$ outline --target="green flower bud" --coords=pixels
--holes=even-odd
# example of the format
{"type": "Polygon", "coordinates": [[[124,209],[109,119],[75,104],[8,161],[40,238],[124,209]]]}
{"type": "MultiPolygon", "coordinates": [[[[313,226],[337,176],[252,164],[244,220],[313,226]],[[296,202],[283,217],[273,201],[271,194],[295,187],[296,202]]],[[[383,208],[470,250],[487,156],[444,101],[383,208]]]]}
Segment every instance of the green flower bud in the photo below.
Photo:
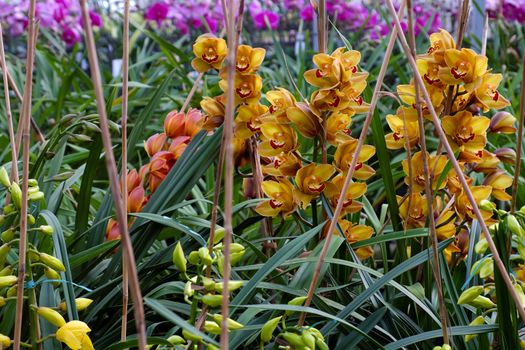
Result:
{"type": "Polygon", "coordinates": [[[213,259],[212,258],[207,247],[201,247],[200,249],[199,247],[198,253],[200,258],[205,265],[209,266],[213,263],[213,259]]]}
{"type": "Polygon", "coordinates": [[[327,344],[322,340],[317,338],[316,341],[316,347],[320,350],[330,350],[327,344]]]}
{"type": "Polygon", "coordinates": [[[12,213],[15,209],[14,205],[11,203],[5,206],[4,207],[3,212],[4,210],[4,214],[8,214],[12,213]]]}
{"type": "MultiPolygon", "coordinates": [[[[242,287],[242,286],[244,282],[242,281],[229,281],[228,284],[228,288],[229,292],[232,292],[242,287]]],[[[219,282],[215,284],[215,290],[219,292],[222,292],[224,284],[223,282],[219,282]]]]}
{"type": "Polygon", "coordinates": [[[199,336],[191,332],[184,329],[182,331],[182,335],[185,339],[193,342],[198,343],[202,341],[202,337],[199,336]]]}
{"type": "Polygon", "coordinates": [[[5,261],[7,256],[11,249],[11,246],[8,244],[6,243],[1,246],[0,247],[0,264],[3,265],[5,261]]]}
{"type": "Polygon", "coordinates": [[[5,267],[1,270],[0,271],[0,277],[3,276],[7,276],[12,275],[13,269],[11,266],[7,266],[5,267]]]}
{"type": "Polygon", "coordinates": [[[189,298],[193,296],[195,291],[193,290],[191,281],[187,281],[185,285],[184,292],[184,298],[186,302],[191,303],[189,300],[189,298]]]}
{"type": "Polygon", "coordinates": [[[205,321],[205,323],[203,329],[207,332],[213,334],[221,334],[221,327],[216,322],[212,321],[205,321]]]}
{"type": "Polygon", "coordinates": [[[5,298],[0,296],[0,307],[3,307],[6,303],[5,298]]]}
{"type": "Polygon", "coordinates": [[[522,307],[525,307],[525,294],[520,286],[521,285],[516,284],[515,283],[514,288],[516,291],[520,301],[522,307]]]}
{"type": "Polygon", "coordinates": [[[208,350],[220,350],[220,348],[212,344],[208,344],[206,345],[207,349],[208,350]]]}
{"type": "Polygon", "coordinates": [[[191,264],[196,265],[198,264],[200,260],[199,253],[197,251],[193,251],[189,253],[188,260],[191,264]]]}
{"type": "Polygon", "coordinates": [[[186,343],[185,339],[180,336],[176,335],[172,335],[166,340],[169,342],[173,345],[181,345],[186,343]]]}
{"type": "Polygon", "coordinates": [[[478,308],[485,308],[487,309],[492,308],[496,306],[497,305],[493,303],[492,300],[486,297],[480,295],[468,304],[478,308]]]}
{"type": "Polygon", "coordinates": [[[492,258],[488,258],[483,261],[479,270],[479,274],[480,278],[486,278],[493,275],[494,269],[494,263],[492,258]]]}
{"type": "Polygon", "coordinates": [[[28,179],[28,185],[30,188],[37,187],[38,185],[38,181],[35,179],[28,179]]]}
{"type": "MultiPolygon", "coordinates": [[[[302,306],[307,298],[306,296],[302,297],[297,297],[293,299],[288,302],[288,305],[297,306],[302,306]]],[[[294,311],[288,310],[284,313],[287,315],[291,315],[294,311]]]]}
{"type": "Polygon", "coordinates": [[[506,217],[507,222],[507,226],[508,226],[511,232],[519,237],[523,237],[525,236],[525,232],[523,228],[522,228],[517,219],[514,215],[510,214],[506,217]]]}
{"type": "Polygon", "coordinates": [[[492,210],[496,209],[496,205],[492,202],[486,199],[483,199],[479,204],[479,208],[483,210],[490,211],[494,211],[492,210]]]}
{"type": "MultiPolygon", "coordinates": [[[[48,267],[46,269],[45,267],[44,273],[47,279],[50,280],[59,280],[60,278],[60,276],[58,272],[48,267]]],[[[60,286],[60,282],[53,282],[52,285],[56,287],[60,286]]]]}
{"type": "Polygon", "coordinates": [[[224,228],[218,225],[216,225],[216,227],[214,235],[214,245],[217,244],[222,241],[223,237],[224,239],[225,230],[224,228]]]}
{"type": "Polygon", "coordinates": [[[295,348],[299,348],[301,349],[305,347],[306,345],[303,341],[302,337],[299,335],[295,333],[288,332],[284,332],[280,334],[280,337],[284,339],[289,345],[295,348]]]}
{"type": "MultiPolygon", "coordinates": [[[[227,320],[227,328],[230,330],[235,330],[240,329],[244,327],[245,326],[229,318],[227,320]]],[[[222,322],[223,317],[219,314],[213,314],[212,317],[216,323],[220,325],[222,322]]]]}
{"type": "Polygon", "coordinates": [[[452,347],[448,344],[442,344],[444,345],[440,348],[443,350],[452,350],[452,347]]]}
{"type": "Polygon", "coordinates": [[[482,294],[484,290],[482,286],[473,286],[464,291],[458,299],[457,305],[458,304],[467,304],[469,303],[482,294]]]}
{"type": "Polygon", "coordinates": [[[224,256],[221,254],[217,256],[216,262],[217,268],[219,272],[222,276],[224,268],[224,256]]]}
{"type": "Polygon", "coordinates": [[[11,186],[11,182],[10,181],[9,176],[5,168],[3,167],[4,166],[0,167],[0,182],[4,187],[8,188],[11,186]]]}
{"type": "Polygon", "coordinates": [[[282,318],[282,316],[278,316],[278,317],[271,319],[264,324],[261,330],[261,341],[264,343],[271,341],[272,337],[273,337],[273,333],[277,327],[279,323],[282,318]]]}
{"type": "Polygon", "coordinates": [[[316,340],[316,339],[313,335],[309,330],[310,329],[306,329],[302,331],[301,337],[302,339],[304,344],[310,349],[315,349],[316,345],[315,346],[316,340]]]}
{"type": "Polygon", "coordinates": [[[6,297],[8,298],[13,297],[17,295],[17,285],[15,284],[9,288],[6,293],[6,297]]]}
{"type": "Polygon", "coordinates": [[[222,295],[207,294],[202,297],[202,302],[206,305],[210,306],[211,307],[216,307],[221,305],[222,303],[222,295]]]}
{"type": "Polygon", "coordinates": [[[14,205],[17,209],[20,209],[22,204],[22,192],[19,186],[16,182],[13,182],[9,188],[9,193],[10,191],[12,201],[14,205]]]}
{"type": "Polygon", "coordinates": [[[34,186],[36,187],[28,187],[28,194],[32,194],[35,193],[40,191],[38,190],[40,190],[38,186],[34,186]]]}
{"type": "Polygon", "coordinates": [[[66,323],[65,319],[61,316],[61,314],[54,310],[50,308],[46,307],[38,307],[37,310],[38,315],[42,316],[43,318],[54,325],[58,327],[62,327],[66,323]]]}
{"type": "Polygon", "coordinates": [[[475,246],[475,252],[480,255],[485,253],[485,252],[488,248],[488,241],[484,238],[478,241],[475,246]]]}
{"type": "Polygon", "coordinates": [[[27,216],[27,221],[29,225],[34,225],[36,221],[35,217],[33,215],[29,214],[27,216]]]}
{"type": "Polygon", "coordinates": [[[17,281],[18,277],[13,275],[10,275],[6,276],[0,276],[0,288],[9,287],[13,286],[17,281]]]}
{"type": "Polygon", "coordinates": [[[2,240],[2,241],[6,242],[10,242],[14,238],[15,232],[13,228],[8,228],[8,229],[2,232],[0,236],[2,240]]]}
{"type": "Polygon", "coordinates": [[[5,215],[1,214],[0,215],[0,226],[4,224],[5,222],[5,215]]]}
{"type": "MultiPolygon", "coordinates": [[[[478,316],[468,325],[473,326],[481,325],[485,323],[485,318],[482,316],[478,316]]],[[[473,339],[478,335],[476,334],[470,334],[465,336],[465,342],[468,342],[473,339]]]]}
{"type": "Polygon", "coordinates": [[[29,201],[36,202],[42,200],[44,197],[44,193],[40,191],[39,192],[33,193],[28,195],[29,201]]]}
{"type": "Polygon", "coordinates": [[[56,270],[64,272],[65,268],[63,264],[60,260],[55,257],[45,253],[39,253],[39,258],[42,263],[56,270]]]}
{"type": "Polygon", "coordinates": [[[54,231],[53,227],[49,225],[43,225],[39,226],[40,233],[41,232],[47,235],[52,235],[54,231]]]}
{"type": "Polygon", "coordinates": [[[186,269],[187,261],[185,257],[184,252],[181,245],[179,241],[174,249],[172,259],[173,263],[178,270],[182,272],[186,272],[186,269]]]}
{"type": "Polygon", "coordinates": [[[208,291],[214,291],[216,286],[216,284],[214,280],[210,278],[206,277],[203,277],[202,281],[204,288],[208,291]]]}
{"type": "Polygon", "coordinates": [[[230,248],[231,256],[230,254],[230,259],[231,265],[234,265],[240,261],[243,256],[245,252],[245,247],[240,244],[236,243],[232,243],[230,248]]]}

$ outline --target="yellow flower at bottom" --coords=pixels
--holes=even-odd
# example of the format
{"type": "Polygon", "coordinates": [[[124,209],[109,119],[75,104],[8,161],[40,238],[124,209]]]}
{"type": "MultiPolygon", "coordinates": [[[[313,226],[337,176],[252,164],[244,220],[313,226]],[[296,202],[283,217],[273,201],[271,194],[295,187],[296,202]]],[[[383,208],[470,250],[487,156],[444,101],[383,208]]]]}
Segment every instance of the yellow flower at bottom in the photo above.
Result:
{"type": "Polygon", "coordinates": [[[86,323],[76,320],[66,323],[57,330],[56,335],[57,340],[64,343],[73,350],[94,350],[92,343],[88,335],[87,335],[91,330],[86,323]]]}
{"type": "Polygon", "coordinates": [[[2,334],[0,334],[0,343],[2,344],[2,348],[4,349],[8,348],[11,344],[11,339],[9,337],[2,334]]]}

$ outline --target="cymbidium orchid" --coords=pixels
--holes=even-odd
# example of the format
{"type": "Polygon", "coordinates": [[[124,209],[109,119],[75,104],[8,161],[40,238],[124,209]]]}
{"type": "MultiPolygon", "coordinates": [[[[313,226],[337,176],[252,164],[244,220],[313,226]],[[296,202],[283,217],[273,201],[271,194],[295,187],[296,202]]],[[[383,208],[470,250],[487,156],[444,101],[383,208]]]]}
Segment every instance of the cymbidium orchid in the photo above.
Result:
{"type": "Polygon", "coordinates": [[[293,123],[297,129],[299,133],[306,137],[313,138],[321,132],[321,121],[319,117],[309,108],[307,104],[300,102],[294,106],[287,108],[286,115],[289,121],[293,123]]]}
{"type": "MultiPolygon", "coordinates": [[[[242,74],[236,74],[234,82],[235,90],[235,104],[238,105],[242,103],[253,104],[258,102],[261,96],[262,80],[260,76],[253,74],[244,75],[242,74]]],[[[226,92],[228,88],[228,83],[226,79],[222,79],[219,83],[219,85],[222,91],[226,92]]]]}
{"type": "Polygon", "coordinates": [[[87,334],[92,330],[85,323],[81,321],[74,320],[66,323],[60,327],[56,332],[56,339],[61,342],[66,344],[70,349],[75,350],[94,350],[91,340],[87,334]]]}
{"type": "Polygon", "coordinates": [[[227,47],[225,39],[215,37],[210,34],[204,34],[198,38],[193,46],[193,52],[196,57],[192,62],[192,67],[197,71],[202,73],[207,71],[212,68],[216,69],[220,69],[223,61],[227,54],[227,47]]]}
{"type": "Polygon", "coordinates": [[[262,120],[262,116],[267,115],[268,111],[268,107],[261,104],[254,104],[250,105],[243,105],[239,106],[236,117],[235,122],[236,124],[235,133],[238,137],[243,138],[248,138],[256,133],[261,131],[262,120]]]}
{"type": "Polygon", "coordinates": [[[479,159],[482,155],[482,151],[487,143],[486,132],[490,123],[490,119],[482,116],[474,116],[468,111],[461,111],[452,116],[447,116],[442,119],[442,124],[448,140],[454,151],[459,150],[462,157],[470,159],[479,159]]]}
{"type": "MultiPolygon", "coordinates": [[[[343,205],[342,214],[346,214],[359,212],[362,208],[363,204],[356,200],[363,196],[368,188],[365,182],[354,182],[350,184],[346,193],[343,205]]],[[[342,190],[345,178],[341,173],[332,179],[331,181],[326,183],[326,187],[324,193],[330,204],[333,210],[337,206],[342,190]]]]}
{"type": "Polygon", "coordinates": [[[386,135],[385,137],[387,148],[392,149],[398,149],[407,147],[407,139],[408,141],[408,147],[414,147],[419,141],[419,127],[417,122],[411,122],[403,119],[402,116],[390,114],[386,116],[386,120],[392,132],[386,135]]]}
{"type": "Polygon", "coordinates": [[[284,154],[285,153],[269,158],[269,163],[262,166],[262,171],[265,175],[280,176],[284,176],[295,177],[296,173],[302,166],[302,162],[296,154],[292,153],[284,154]]]}
{"type": "Polygon", "coordinates": [[[260,215],[274,217],[281,213],[285,217],[294,212],[297,206],[294,193],[295,191],[293,186],[290,181],[284,178],[282,178],[277,181],[271,180],[263,181],[261,185],[263,191],[266,196],[270,198],[269,200],[261,203],[255,209],[260,215]]]}
{"type": "Polygon", "coordinates": [[[501,109],[510,105],[509,101],[499,93],[497,89],[503,77],[501,74],[486,73],[482,76],[481,81],[478,87],[474,91],[477,101],[485,113],[491,109],[501,109]]]}
{"type": "MultiPolygon", "coordinates": [[[[414,154],[410,162],[412,177],[410,180],[409,175],[409,162],[405,159],[402,164],[406,176],[405,178],[405,182],[408,186],[411,182],[413,191],[421,192],[424,191],[426,181],[424,169],[425,165],[423,161],[423,154],[421,151],[414,154]]],[[[438,156],[432,156],[427,153],[426,158],[429,172],[433,172],[438,175],[442,173],[447,162],[446,157],[442,155],[438,156]]],[[[431,181],[431,189],[436,190],[444,188],[446,184],[444,181],[438,186],[438,179],[434,177],[431,181]]]]}
{"type": "Polygon", "coordinates": [[[444,83],[450,85],[457,85],[461,83],[465,84],[464,86],[467,91],[474,91],[481,83],[482,76],[487,72],[487,67],[488,61],[487,57],[478,54],[470,49],[464,48],[460,50],[454,49],[446,49],[444,56],[446,67],[441,67],[439,73],[440,80],[444,83]]]}
{"type": "Polygon", "coordinates": [[[264,59],[265,54],[266,50],[262,48],[253,48],[247,45],[239,45],[237,52],[236,71],[241,74],[251,74],[256,72],[259,68],[264,59]]]}
{"type": "Polygon", "coordinates": [[[262,141],[259,145],[259,153],[263,156],[269,157],[291,152],[297,149],[298,143],[297,135],[294,129],[290,126],[285,124],[271,123],[266,123],[261,125],[262,141]]]}
{"type": "MultiPolygon", "coordinates": [[[[339,221],[339,225],[347,242],[351,244],[368,239],[372,236],[374,231],[372,227],[365,225],[355,225],[351,222],[347,220],[343,219],[339,221]]],[[[361,247],[354,250],[359,259],[362,260],[368,259],[373,253],[373,249],[370,245],[365,247],[361,247]]]]}
{"type": "MultiPolygon", "coordinates": [[[[357,139],[351,139],[338,145],[334,155],[334,165],[341,171],[346,172],[349,168],[352,162],[352,158],[354,157],[357,144],[357,139]]],[[[354,170],[353,177],[362,180],[366,180],[372,176],[376,171],[368,165],[363,163],[370,159],[375,153],[375,147],[370,145],[363,145],[357,160],[356,166],[354,170]]]]}
{"type": "Polygon", "coordinates": [[[269,113],[275,118],[277,122],[282,123],[288,123],[286,112],[289,107],[295,106],[296,100],[294,96],[287,90],[283,88],[278,88],[275,90],[266,91],[265,96],[270,104],[269,109],[269,113]]]}
{"type": "Polygon", "coordinates": [[[335,145],[341,143],[350,139],[351,137],[349,135],[351,132],[350,128],[352,121],[352,117],[356,112],[352,110],[344,110],[342,111],[337,111],[330,114],[326,121],[326,128],[327,140],[330,144],[335,145]]]}
{"type": "Polygon", "coordinates": [[[506,201],[511,200],[512,196],[506,192],[506,189],[510,187],[513,182],[513,178],[507,174],[501,169],[497,169],[485,178],[483,185],[490,186],[492,189],[491,195],[495,198],[502,201],[506,201]]]}
{"type": "Polygon", "coordinates": [[[323,164],[317,165],[312,163],[298,170],[294,180],[297,187],[296,195],[302,207],[306,208],[309,204],[311,200],[319,196],[324,190],[328,181],[332,176],[336,170],[331,164],[323,164]]]}

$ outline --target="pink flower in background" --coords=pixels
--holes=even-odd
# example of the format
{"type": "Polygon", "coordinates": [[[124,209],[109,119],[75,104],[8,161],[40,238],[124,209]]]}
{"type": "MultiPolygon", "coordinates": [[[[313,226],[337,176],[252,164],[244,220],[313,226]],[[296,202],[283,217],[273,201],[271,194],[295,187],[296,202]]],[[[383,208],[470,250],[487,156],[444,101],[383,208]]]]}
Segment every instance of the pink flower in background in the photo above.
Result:
{"type": "Polygon", "coordinates": [[[253,19],[255,26],[259,29],[263,29],[267,28],[266,20],[267,20],[272,30],[276,30],[278,28],[279,22],[280,19],[278,14],[274,12],[266,10],[259,13],[254,16],[253,19]]]}
{"type": "Polygon", "coordinates": [[[146,12],[144,18],[151,21],[155,21],[159,27],[160,27],[163,21],[167,19],[169,14],[170,8],[168,4],[163,2],[157,2],[150,6],[146,12]]]}
{"type": "Polygon", "coordinates": [[[309,22],[313,20],[315,14],[314,11],[313,6],[312,8],[311,4],[307,4],[300,12],[300,16],[304,21],[309,22]]]}
{"type": "Polygon", "coordinates": [[[81,37],[79,31],[75,29],[70,27],[67,27],[63,29],[62,35],[62,39],[68,46],[72,46],[81,40],[81,37]]]}
{"type": "Polygon", "coordinates": [[[92,26],[98,27],[100,28],[103,26],[103,22],[101,17],[97,12],[93,11],[89,11],[89,15],[91,22],[92,26]]]}

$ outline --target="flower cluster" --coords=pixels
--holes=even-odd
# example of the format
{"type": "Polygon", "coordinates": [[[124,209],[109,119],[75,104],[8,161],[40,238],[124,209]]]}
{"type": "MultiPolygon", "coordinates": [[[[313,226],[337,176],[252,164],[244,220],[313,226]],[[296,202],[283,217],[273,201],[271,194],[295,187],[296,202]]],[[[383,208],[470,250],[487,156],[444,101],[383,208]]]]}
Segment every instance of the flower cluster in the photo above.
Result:
{"type": "MultiPolygon", "coordinates": [[[[180,157],[191,140],[201,129],[202,113],[196,109],[191,109],[186,113],[175,111],[170,112],[166,117],[164,123],[164,132],[155,134],[148,138],[145,142],[144,147],[146,152],[150,159],[148,163],[142,166],[139,170],[133,169],[129,171],[125,179],[123,177],[122,181],[127,181],[127,213],[134,213],[140,212],[147,202],[152,193],[154,193],[176,162],[180,157]]],[[[106,240],[120,239],[120,229],[116,220],[110,219],[106,228],[106,240]]]]}
{"type": "MultiPolygon", "coordinates": [[[[48,0],[36,2],[35,16],[39,19],[40,27],[48,29],[60,34],[63,41],[68,45],[73,45],[81,40],[82,28],[82,22],[81,13],[78,1],[68,0],[48,0]]],[[[4,27],[8,28],[10,36],[17,36],[23,34],[28,23],[27,15],[29,4],[29,0],[17,0],[13,1],[0,1],[0,20],[4,27]]],[[[102,27],[103,25],[101,16],[94,10],[89,13],[92,25],[96,27],[102,27]]]]}
{"type": "Polygon", "coordinates": [[[488,13],[491,18],[496,18],[500,15],[506,20],[510,21],[514,21],[522,24],[525,23],[525,0],[490,0],[486,2],[486,8],[488,13]]]}
{"type": "MultiPolygon", "coordinates": [[[[261,103],[262,78],[256,73],[264,58],[265,50],[240,44],[237,53],[235,80],[235,102],[236,110],[234,140],[236,165],[241,166],[246,163],[246,155],[254,152],[250,145],[256,145],[262,167],[264,179],[260,189],[269,198],[254,209],[262,216],[273,217],[280,215],[286,218],[298,210],[306,209],[323,194],[334,209],[337,204],[345,177],[355,153],[357,140],[350,136],[351,119],[354,114],[366,112],[368,108],[361,95],[366,86],[367,73],[359,71],[360,52],[339,48],[331,54],[318,54],[312,59],[317,67],[305,73],[304,79],[317,89],[308,101],[298,102],[291,92],[283,88],[267,91],[264,97],[269,103],[269,107],[261,103]],[[325,148],[334,148],[333,163],[324,159],[321,164],[304,159],[300,152],[301,138],[317,140],[325,148]]],[[[225,79],[225,70],[221,68],[227,49],[224,40],[207,35],[199,37],[194,46],[195,58],[191,64],[197,71],[203,72],[213,68],[219,70],[219,76],[223,79],[218,83],[223,91],[227,90],[228,83],[225,79]]],[[[221,124],[224,118],[226,95],[205,99],[200,104],[205,113],[204,128],[211,130],[221,124]]],[[[354,182],[350,187],[345,200],[343,215],[360,212],[362,204],[356,200],[366,192],[365,182],[354,182]]],[[[358,180],[366,180],[374,174],[374,170],[364,163],[376,153],[373,146],[365,145],[358,156],[357,166],[353,177],[358,180]]],[[[341,217],[341,224],[344,234],[351,243],[371,236],[373,230],[367,226],[355,225],[341,217]]],[[[363,259],[371,255],[371,248],[359,248],[358,253],[363,259]]]]}
{"type": "MultiPolygon", "coordinates": [[[[514,133],[515,118],[507,112],[498,112],[490,119],[480,114],[492,110],[499,110],[510,104],[497,90],[502,78],[502,74],[492,73],[488,67],[487,58],[468,48],[457,49],[454,40],[448,32],[442,30],[430,36],[430,47],[426,54],[420,55],[417,60],[418,69],[431,98],[433,107],[442,117],[441,122],[448,141],[457,156],[471,190],[478,204],[492,198],[503,201],[510,200],[510,195],[505,191],[512,183],[512,178],[497,166],[502,162],[509,161],[509,151],[504,149],[497,150],[493,153],[486,149],[488,132],[499,133],[514,133]],[[483,184],[475,183],[484,176],[483,184]],[[474,178],[470,173],[479,173],[474,178]]],[[[454,255],[459,259],[467,255],[468,243],[468,234],[462,227],[463,222],[475,219],[474,211],[459,181],[459,175],[453,170],[447,169],[447,157],[439,154],[426,154],[427,164],[423,164],[424,155],[418,148],[420,141],[419,127],[416,106],[415,85],[411,84],[397,86],[397,94],[404,104],[397,109],[396,115],[388,115],[387,120],[392,132],[386,136],[387,148],[415,150],[410,160],[403,161],[403,169],[406,175],[405,182],[409,187],[411,195],[399,196],[400,214],[406,228],[425,227],[428,215],[434,215],[439,241],[455,237],[456,242],[448,246],[445,251],[446,258],[451,262],[454,255]],[[428,213],[424,191],[426,180],[424,171],[426,165],[431,173],[430,186],[435,196],[433,213],[428,213]]],[[[481,212],[487,224],[493,223],[491,210],[482,210],[481,212]]],[[[428,106],[421,102],[423,118],[430,118],[428,106]]]]}

